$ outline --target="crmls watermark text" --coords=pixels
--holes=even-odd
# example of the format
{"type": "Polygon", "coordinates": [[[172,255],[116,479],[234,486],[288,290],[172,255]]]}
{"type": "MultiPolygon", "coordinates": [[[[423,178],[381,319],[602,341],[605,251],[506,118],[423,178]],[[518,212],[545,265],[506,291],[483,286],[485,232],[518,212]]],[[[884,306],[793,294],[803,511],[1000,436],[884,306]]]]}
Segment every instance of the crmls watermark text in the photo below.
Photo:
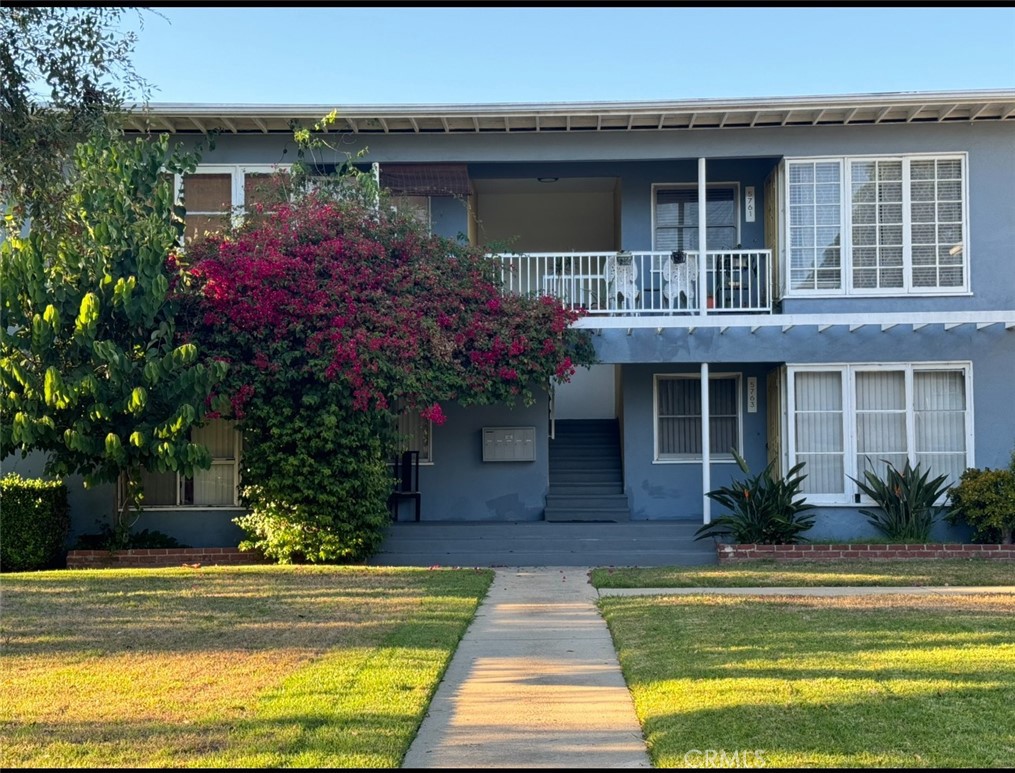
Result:
{"type": "Polygon", "coordinates": [[[763,750],[733,750],[733,751],[710,749],[705,750],[691,749],[685,753],[683,760],[685,765],[692,768],[758,768],[766,766],[763,750]]]}

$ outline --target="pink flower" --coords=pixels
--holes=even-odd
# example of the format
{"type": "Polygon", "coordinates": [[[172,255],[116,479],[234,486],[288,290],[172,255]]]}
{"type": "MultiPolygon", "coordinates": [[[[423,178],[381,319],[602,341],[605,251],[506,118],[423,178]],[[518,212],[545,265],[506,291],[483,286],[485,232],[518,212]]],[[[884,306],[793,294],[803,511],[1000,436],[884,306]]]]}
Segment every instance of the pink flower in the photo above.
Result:
{"type": "Polygon", "coordinates": [[[436,403],[421,411],[421,416],[439,426],[444,424],[446,420],[446,416],[444,415],[441,406],[436,403]]]}

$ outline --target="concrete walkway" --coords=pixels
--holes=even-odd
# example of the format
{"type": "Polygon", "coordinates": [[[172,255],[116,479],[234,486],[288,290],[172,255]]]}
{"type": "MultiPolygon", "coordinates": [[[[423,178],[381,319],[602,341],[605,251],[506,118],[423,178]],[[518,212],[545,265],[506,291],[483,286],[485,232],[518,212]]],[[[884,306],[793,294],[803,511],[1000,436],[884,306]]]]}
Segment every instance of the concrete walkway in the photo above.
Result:
{"type": "Polygon", "coordinates": [[[588,582],[588,568],[497,568],[493,585],[456,652],[403,763],[403,768],[598,768],[651,767],[631,697],[622,676],[609,632],[594,604],[599,596],[722,594],[836,596],[964,594],[973,593],[1015,593],[1013,586],[873,587],[636,588],[595,590],[588,582]]]}
{"type": "Polygon", "coordinates": [[[403,768],[502,767],[533,768],[592,768],[651,767],[632,702],[622,676],[609,633],[595,606],[597,591],[588,583],[587,568],[497,569],[493,585],[456,652],[417,735],[403,762],[403,768]]]}

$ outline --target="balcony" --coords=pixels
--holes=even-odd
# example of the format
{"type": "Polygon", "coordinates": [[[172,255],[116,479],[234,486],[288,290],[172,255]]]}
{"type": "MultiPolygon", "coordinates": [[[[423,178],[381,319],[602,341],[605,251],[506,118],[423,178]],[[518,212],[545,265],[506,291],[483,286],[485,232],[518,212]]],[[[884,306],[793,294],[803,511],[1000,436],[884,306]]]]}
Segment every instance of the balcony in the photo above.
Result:
{"type": "Polygon", "coordinates": [[[515,293],[554,296],[570,307],[583,309],[591,316],[659,316],[724,313],[772,314],[771,285],[771,250],[723,250],[705,252],[705,292],[700,292],[699,256],[697,252],[664,252],[660,251],[500,254],[504,288],[515,293]]]}

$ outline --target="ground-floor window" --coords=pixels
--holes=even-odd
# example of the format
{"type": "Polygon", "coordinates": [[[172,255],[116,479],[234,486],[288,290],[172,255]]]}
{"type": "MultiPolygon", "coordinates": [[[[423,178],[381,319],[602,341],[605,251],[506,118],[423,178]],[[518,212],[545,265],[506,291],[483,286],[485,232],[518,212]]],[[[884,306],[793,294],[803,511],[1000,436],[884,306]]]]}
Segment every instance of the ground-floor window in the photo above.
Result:
{"type": "MultiPolygon", "coordinates": [[[[696,375],[660,375],[655,376],[655,461],[702,461],[702,414],[700,377],[696,375]]],[[[716,374],[709,377],[709,431],[710,457],[719,461],[733,460],[732,451],[742,447],[741,438],[740,374],[716,374]]]]}
{"type": "Polygon", "coordinates": [[[191,440],[208,448],[212,457],[212,464],[209,470],[195,470],[193,477],[186,477],[173,472],[143,472],[142,477],[145,497],[144,502],[145,507],[233,507],[239,505],[239,467],[241,448],[241,433],[235,429],[234,422],[226,420],[214,420],[203,426],[192,430],[191,440]]]}
{"type": "Polygon", "coordinates": [[[400,413],[397,421],[398,449],[399,453],[411,450],[419,452],[419,463],[424,464],[433,464],[432,441],[432,422],[422,417],[418,410],[405,410],[400,413]]]}
{"type": "Polygon", "coordinates": [[[861,364],[857,365],[797,366],[788,367],[789,445],[790,465],[805,462],[803,490],[812,501],[855,502],[858,491],[851,478],[861,478],[866,469],[883,476],[889,463],[901,470],[907,461],[930,469],[932,477],[943,474],[952,482],[957,481],[963,470],[971,464],[972,437],[970,371],[969,363],[861,364]]]}

